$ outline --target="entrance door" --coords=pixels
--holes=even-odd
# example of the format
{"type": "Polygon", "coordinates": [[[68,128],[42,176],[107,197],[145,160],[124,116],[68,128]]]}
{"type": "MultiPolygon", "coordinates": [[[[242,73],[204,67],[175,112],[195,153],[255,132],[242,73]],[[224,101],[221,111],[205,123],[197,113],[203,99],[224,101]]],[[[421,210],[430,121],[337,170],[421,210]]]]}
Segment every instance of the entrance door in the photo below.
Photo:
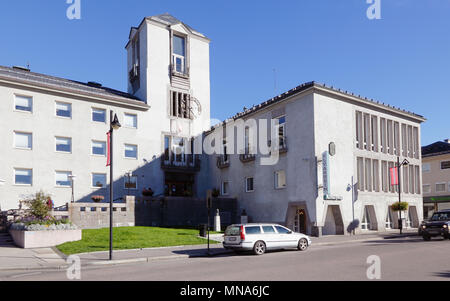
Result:
{"type": "Polygon", "coordinates": [[[297,209],[296,212],[294,219],[294,232],[302,233],[305,234],[306,232],[306,213],[304,209],[297,209]]]}

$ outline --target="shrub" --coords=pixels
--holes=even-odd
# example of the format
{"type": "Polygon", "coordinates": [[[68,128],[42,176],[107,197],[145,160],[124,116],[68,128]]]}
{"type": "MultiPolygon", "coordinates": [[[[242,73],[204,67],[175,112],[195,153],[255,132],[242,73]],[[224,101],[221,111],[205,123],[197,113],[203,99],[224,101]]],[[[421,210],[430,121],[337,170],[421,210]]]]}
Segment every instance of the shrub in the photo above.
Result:
{"type": "Polygon", "coordinates": [[[395,211],[406,211],[408,208],[409,204],[406,202],[397,202],[392,205],[392,210],[395,211]]]}
{"type": "Polygon", "coordinates": [[[31,216],[39,220],[43,220],[48,217],[50,216],[50,212],[51,208],[50,209],[48,205],[49,199],[51,202],[51,197],[43,192],[44,191],[39,191],[33,196],[23,201],[24,204],[29,208],[31,216]]]}

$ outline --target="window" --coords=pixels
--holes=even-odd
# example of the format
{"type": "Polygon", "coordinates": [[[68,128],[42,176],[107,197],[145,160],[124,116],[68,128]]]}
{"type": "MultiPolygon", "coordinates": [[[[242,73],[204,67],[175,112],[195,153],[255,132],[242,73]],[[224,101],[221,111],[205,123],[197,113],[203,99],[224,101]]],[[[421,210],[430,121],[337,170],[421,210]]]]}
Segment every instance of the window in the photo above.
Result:
{"type": "Polygon", "coordinates": [[[415,172],[414,167],[413,165],[409,165],[409,185],[410,193],[414,194],[415,192],[415,172]]]}
{"type": "Polygon", "coordinates": [[[408,166],[404,165],[406,166],[403,166],[403,170],[402,172],[403,176],[403,180],[401,184],[403,185],[403,191],[404,193],[408,193],[409,191],[409,181],[408,166]]]}
{"type": "Polygon", "coordinates": [[[104,109],[92,108],[92,121],[97,122],[107,123],[106,122],[106,110],[104,109]]]}
{"type": "Polygon", "coordinates": [[[285,171],[283,170],[281,171],[276,171],[275,174],[275,189],[281,189],[286,188],[286,178],[285,171]]]}
{"type": "Polygon", "coordinates": [[[105,188],[106,186],[106,174],[97,173],[93,173],[92,176],[92,187],[95,188],[105,188]]]}
{"type": "Polygon", "coordinates": [[[427,173],[431,171],[431,164],[429,163],[423,163],[422,166],[422,171],[423,173],[427,173]]]}
{"type": "Polygon", "coordinates": [[[246,178],[246,192],[253,192],[254,190],[254,178],[252,177],[248,177],[250,178],[246,178]]]}
{"type": "Polygon", "coordinates": [[[380,191],[379,184],[379,161],[377,160],[373,160],[372,163],[373,167],[372,170],[373,174],[372,178],[373,184],[372,186],[374,191],[378,192],[380,191]]]}
{"type": "Polygon", "coordinates": [[[413,131],[412,126],[408,126],[407,128],[408,146],[408,157],[413,157],[413,131]]]}
{"type": "Polygon", "coordinates": [[[229,193],[229,183],[228,181],[224,181],[223,183],[222,181],[222,189],[221,194],[224,195],[228,195],[229,193]]]}
{"type": "Polygon", "coordinates": [[[380,140],[381,146],[381,150],[383,153],[387,153],[386,136],[386,119],[382,118],[380,118],[380,128],[381,142],[380,140]]]}
{"type": "Polygon", "coordinates": [[[364,209],[363,217],[361,223],[361,229],[364,230],[369,230],[370,228],[370,216],[368,210],[368,206],[365,206],[364,209]]]}
{"type": "Polygon", "coordinates": [[[56,116],[61,117],[67,118],[71,118],[71,105],[70,103],[56,102],[56,116]]]}
{"type": "Polygon", "coordinates": [[[450,169],[450,161],[442,161],[440,165],[442,170],[445,169],[450,169]]]}
{"type": "Polygon", "coordinates": [[[278,139],[279,139],[277,147],[280,149],[281,149],[285,148],[286,144],[286,117],[284,116],[278,118],[278,127],[277,125],[278,139]]]}
{"type": "Polygon", "coordinates": [[[245,127],[244,132],[244,153],[247,154],[245,155],[250,154],[251,149],[250,140],[250,129],[249,127],[245,127]]]}
{"type": "Polygon", "coordinates": [[[125,144],[125,158],[128,158],[137,159],[137,145],[125,144]]]}
{"type": "Polygon", "coordinates": [[[138,177],[136,176],[127,176],[129,175],[125,176],[124,188],[127,189],[137,190],[137,181],[138,177]]]}
{"type": "Polygon", "coordinates": [[[288,234],[292,232],[290,230],[280,226],[275,226],[276,229],[279,234],[288,234]]]}
{"type": "Polygon", "coordinates": [[[56,171],[55,176],[56,182],[56,186],[61,187],[70,187],[71,185],[70,177],[72,173],[67,171],[56,171]]]}
{"type": "Polygon", "coordinates": [[[245,234],[250,234],[248,235],[255,234],[261,234],[261,227],[259,226],[248,226],[246,227],[245,228],[245,234]]]}
{"type": "Polygon", "coordinates": [[[59,137],[55,137],[56,141],[56,151],[58,152],[62,152],[71,153],[72,150],[71,145],[72,139],[70,138],[59,137]]]}
{"type": "Polygon", "coordinates": [[[137,115],[133,114],[129,114],[125,113],[124,116],[124,126],[126,127],[133,128],[137,128],[137,115]]]}
{"type": "Polygon", "coordinates": [[[15,132],[14,133],[14,146],[17,148],[23,149],[27,149],[31,150],[32,148],[32,135],[31,133],[15,132]]]}
{"type": "Polygon", "coordinates": [[[371,168],[372,166],[371,159],[365,159],[365,190],[370,191],[372,191],[372,172],[371,168]]]}
{"type": "Polygon", "coordinates": [[[431,193],[431,185],[427,184],[424,184],[422,187],[423,192],[424,194],[428,194],[431,193]]]}
{"type": "Polygon", "coordinates": [[[393,143],[393,123],[391,120],[387,120],[387,133],[386,137],[387,141],[387,152],[392,155],[394,150],[393,143]]]}
{"type": "Polygon", "coordinates": [[[421,193],[420,188],[421,184],[420,177],[420,170],[419,166],[414,166],[415,176],[415,192],[416,194],[420,194],[421,193]]]}
{"type": "Polygon", "coordinates": [[[365,189],[364,186],[364,159],[359,157],[357,159],[357,178],[358,190],[362,191],[365,189]]]}
{"type": "Polygon", "coordinates": [[[419,157],[419,136],[418,129],[419,128],[415,127],[413,129],[413,148],[414,158],[418,159],[419,157]]]}
{"type": "Polygon", "coordinates": [[[106,156],[106,142],[98,141],[92,141],[92,155],[106,156]]]}
{"type": "Polygon", "coordinates": [[[356,111],[356,147],[360,149],[364,148],[363,147],[362,136],[362,113],[358,111],[356,111]]]}
{"type": "Polygon", "coordinates": [[[446,188],[447,183],[437,183],[436,186],[436,192],[446,192],[447,188],[446,190],[447,186],[446,188]]]}
{"type": "Polygon", "coordinates": [[[388,192],[388,185],[389,187],[388,180],[388,168],[387,163],[386,161],[382,161],[381,163],[382,169],[382,191],[384,192],[388,192]]]}
{"type": "Polygon", "coordinates": [[[378,152],[378,120],[376,116],[372,116],[371,119],[371,150],[377,152],[378,152]]]}
{"type": "Polygon", "coordinates": [[[400,131],[399,124],[398,122],[394,122],[394,154],[398,156],[400,155],[400,131]]]}
{"type": "Polygon", "coordinates": [[[262,226],[263,230],[264,233],[269,234],[273,234],[271,233],[275,234],[276,233],[273,227],[271,226],[262,226]]]}
{"type": "Polygon", "coordinates": [[[170,110],[170,116],[174,117],[191,119],[189,118],[193,117],[191,115],[191,102],[190,95],[186,93],[176,91],[172,91],[170,95],[171,95],[170,110]]]}
{"type": "Polygon", "coordinates": [[[33,102],[32,97],[23,96],[17,95],[15,95],[15,110],[21,111],[32,112],[33,102]]]}
{"type": "Polygon", "coordinates": [[[174,35],[173,38],[173,67],[174,71],[185,74],[186,72],[186,41],[185,37],[174,35]]]}
{"type": "Polygon", "coordinates": [[[26,185],[31,186],[32,184],[32,169],[14,169],[15,182],[15,185],[26,185]]]}
{"type": "Polygon", "coordinates": [[[407,157],[408,152],[407,147],[407,126],[404,124],[401,125],[402,147],[402,153],[404,157],[407,157]]]}
{"type": "Polygon", "coordinates": [[[371,149],[370,144],[371,146],[370,139],[370,115],[368,114],[364,114],[363,118],[364,126],[364,130],[363,135],[364,133],[363,142],[364,143],[363,147],[365,150],[369,150],[371,149]]]}

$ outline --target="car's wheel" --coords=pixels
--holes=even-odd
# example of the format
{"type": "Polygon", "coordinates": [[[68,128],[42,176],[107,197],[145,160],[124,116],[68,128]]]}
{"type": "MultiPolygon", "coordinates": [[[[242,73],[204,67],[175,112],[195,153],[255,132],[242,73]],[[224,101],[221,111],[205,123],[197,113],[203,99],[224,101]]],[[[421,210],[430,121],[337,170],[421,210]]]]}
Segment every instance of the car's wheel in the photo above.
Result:
{"type": "Polygon", "coordinates": [[[262,255],[264,254],[266,250],[266,246],[264,242],[262,241],[257,241],[254,246],[253,251],[255,255],[262,255]]]}
{"type": "Polygon", "coordinates": [[[303,238],[299,240],[298,245],[298,250],[303,251],[305,251],[308,247],[308,243],[306,239],[304,238],[303,238]]]}
{"type": "Polygon", "coordinates": [[[430,241],[431,239],[432,238],[428,235],[423,235],[423,240],[426,241],[430,241]]]}

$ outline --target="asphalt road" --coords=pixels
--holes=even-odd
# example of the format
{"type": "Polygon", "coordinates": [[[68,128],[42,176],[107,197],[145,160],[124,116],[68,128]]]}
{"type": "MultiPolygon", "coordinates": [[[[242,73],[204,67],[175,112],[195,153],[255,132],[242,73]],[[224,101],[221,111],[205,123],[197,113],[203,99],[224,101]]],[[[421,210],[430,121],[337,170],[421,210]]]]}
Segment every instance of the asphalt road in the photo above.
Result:
{"type": "MultiPolygon", "coordinates": [[[[377,276],[379,271],[380,280],[450,280],[450,241],[437,239],[430,242],[425,242],[419,237],[360,242],[331,246],[312,246],[304,252],[294,250],[271,252],[262,256],[246,255],[226,255],[209,258],[195,258],[167,260],[136,264],[81,268],[81,280],[88,281],[92,280],[137,281],[143,280],[164,281],[275,281],[284,280],[289,281],[312,280],[368,280],[367,271],[371,271],[370,275],[377,276]],[[367,260],[370,255],[376,255],[380,260],[379,270],[375,269],[378,261],[371,261],[368,265],[367,260]]],[[[62,281],[67,280],[66,271],[50,272],[41,271],[35,272],[10,272],[0,272],[0,280],[33,280],[46,281],[51,280],[62,281]]]]}

